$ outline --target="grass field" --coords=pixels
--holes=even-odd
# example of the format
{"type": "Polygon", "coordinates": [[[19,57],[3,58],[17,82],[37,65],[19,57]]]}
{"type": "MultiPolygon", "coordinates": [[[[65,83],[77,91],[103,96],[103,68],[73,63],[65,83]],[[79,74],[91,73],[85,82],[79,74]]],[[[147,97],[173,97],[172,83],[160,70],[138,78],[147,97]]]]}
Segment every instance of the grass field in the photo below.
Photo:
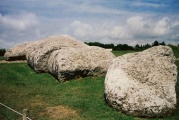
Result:
{"type": "Polygon", "coordinates": [[[112,51],[112,52],[115,56],[119,56],[123,55],[127,53],[133,53],[138,51],[125,50],[127,51],[112,51]]]}
{"type": "Polygon", "coordinates": [[[3,56],[0,56],[0,61],[5,59],[4,58],[3,56]]]}
{"type": "Polygon", "coordinates": [[[176,58],[179,58],[179,50],[175,50],[173,51],[176,58]]]}
{"type": "MultiPolygon", "coordinates": [[[[0,63],[0,102],[20,112],[25,108],[28,108],[30,111],[30,115],[33,120],[53,120],[57,118],[65,120],[69,119],[80,120],[154,120],[154,119],[135,118],[131,116],[128,116],[118,112],[107,105],[104,99],[104,82],[105,76],[99,77],[90,77],[73,80],[66,82],[60,83],[54,78],[51,75],[43,73],[44,74],[38,74],[33,71],[26,63],[12,63],[10,64],[0,63]]],[[[20,120],[23,118],[15,113],[9,110],[2,106],[0,106],[0,120],[20,120]]],[[[179,119],[179,82],[177,82],[176,89],[177,95],[178,107],[175,115],[161,119],[168,120],[175,120],[179,119]]],[[[178,72],[179,70],[179,61],[176,61],[176,65],[178,66],[178,72]]],[[[117,53],[116,51],[115,54],[120,55],[126,52],[117,53]]]]}

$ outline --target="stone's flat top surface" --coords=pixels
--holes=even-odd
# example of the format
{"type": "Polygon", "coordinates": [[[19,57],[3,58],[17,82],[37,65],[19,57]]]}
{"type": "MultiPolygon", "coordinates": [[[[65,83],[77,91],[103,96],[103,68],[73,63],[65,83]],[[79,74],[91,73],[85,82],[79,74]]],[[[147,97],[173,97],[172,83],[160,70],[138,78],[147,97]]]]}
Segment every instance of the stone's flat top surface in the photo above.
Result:
{"type": "Polygon", "coordinates": [[[60,35],[62,36],[58,35],[53,35],[55,36],[50,36],[44,39],[39,41],[41,43],[36,46],[33,46],[33,47],[32,51],[37,49],[38,52],[39,49],[44,50],[40,52],[45,52],[45,50],[48,51],[46,50],[53,49],[57,49],[65,47],[76,47],[74,46],[78,47],[82,46],[80,47],[89,46],[84,43],[79,41],[78,41],[70,36],[66,35],[60,35]]]}
{"type": "Polygon", "coordinates": [[[87,46],[87,45],[81,42],[76,40],[70,36],[66,35],[60,35],[62,36],[58,35],[60,36],[56,35],[53,35],[55,36],[50,36],[46,38],[39,40],[26,43],[21,44],[13,47],[6,52],[4,56],[7,59],[5,60],[9,60],[12,57],[18,57],[14,59],[16,60],[16,59],[18,60],[19,59],[18,56],[25,56],[29,50],[29,52],[32,52],[37,49],[37,51],[35,52],[37,52],[39,48],[49,50],[47,49],[51,49],[53,48],[54,50],[56,46],[58,50],[59,46],[61,47],[78,46],[87,46]]]}
{"type": "MultiPolygon", "coordinates": [[[[147,83],[148,85],[154,83],[156,83],[160,85],[169,83],[167,82],[172,80],[169,79],[176,80],[175,78],[177,73],[175,71],[175,75],[169,73],[173,72],[174,68],[176,68],[175,64],[170,64],[173,63],[174,63],[174,57],[172,51],[169,47],[159,46],[158,47],[154,47],[150,49],[146,50],[142,52],[134,53],[127,54],[117,58],[116,59],[118,66],[127,73],[128,76],[142,83],[147,83]],[[159,74],[162,73],[164,74],[159,74]]],[[[172,81],[175,82],[177,81],[172,81]]]]}

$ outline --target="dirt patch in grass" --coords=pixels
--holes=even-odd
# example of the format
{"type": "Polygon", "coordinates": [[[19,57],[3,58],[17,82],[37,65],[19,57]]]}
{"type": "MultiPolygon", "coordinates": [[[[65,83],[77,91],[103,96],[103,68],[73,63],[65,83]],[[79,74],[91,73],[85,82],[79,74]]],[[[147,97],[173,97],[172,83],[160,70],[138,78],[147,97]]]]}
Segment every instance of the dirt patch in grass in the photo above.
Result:
{"type": "Polygon", "coordinates": [[[65,119],[72,120],[79,120],[80,118],[76,111],[71,109],[71,108],[61,105],[53,107],[48,107],[43,111],[40,113],[40,116],[46,116],[46,115],[53,119],[58,120],[67,120],[65,119]]]}
{"type": "Polygon", "coordinates": [[[30,105],[31,107],[44,106],[49,106],[49,105],[40,99],[35,99],[37,100],[33,100],[30,105]]]}

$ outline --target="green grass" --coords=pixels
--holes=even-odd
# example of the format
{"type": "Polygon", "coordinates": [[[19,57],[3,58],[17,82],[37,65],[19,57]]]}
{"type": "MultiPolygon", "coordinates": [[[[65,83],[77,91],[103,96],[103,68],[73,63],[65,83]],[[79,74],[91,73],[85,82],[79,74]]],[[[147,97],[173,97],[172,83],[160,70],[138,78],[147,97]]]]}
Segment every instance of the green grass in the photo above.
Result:
{"type": "Polygon", "coordinates": [[[173,50],[174,54],[176,58],[179,58],[179,50],[173,50]]]}
{"type": "Polygon", "coordinates": [[[2,56],[0,56],[0,61],[3,60],[4,60],[6,59],[2,56]]]}
{"type": "Polygon", "coordinates": [[[119,56],[129,53],[139,52],[137,51],[127,50],[125,51],[112,51],[112,52],[115,56],[119,56]]]}
{"type": "MultiPolygon", "coordinates": [[[[71,119],[88,120],[136,120],[134,119],[141,120],[145,120],[141,118],[135,118],[131,116],[128,116],[118,112],[112,108],[107,105],[104,99],[104,81],[105,77],[90,77],[73,80],[67,82],[59,83],[55,78],[50,75],[45,73],[41,74],[36,73],[25,63],[13,63],[9,64],[0,64],[0,101],[6,105],[20,112],[25,108],[28,108],[30,111],[30,115],[32,119],[45,120],[54,120],[46,114],[45,115],[41,115],[45,110],[46,108],[60,105],[65,106],[75,111],[78,116],[73,117],[71,119]]],[[[22,117],[0,105],[0,119],[5,120],[21,120],[22,117]]],[[[177,95],[178,107],[175,115],[161,119],[168,120],[177,120],[179,117],[179,82],[177,82],[176,89],[177,95]]],[[[179,61],[176,61],[176,65],[178,66],[178,72],[179,70],[179,61]]],[[[70,119],[71,117],[69,115],[66,119],[70,119]]],[[[144,119],[147,120],[155,120],[153,119],[144,119]]]]}
{"type": "MultiPolygon", "coordinates": [[[[20,112],[25,108],[29,109],[33,119],[51,119],[47,116],[40,116],[40,113],[44,111],[46,107],[52,106],[56,106],[60,105],[67,106],[74,110],[78,113],[80,119],[84,120],[101,119],[107,120],[112,119],[118,119],[120,118],[127,119],[131,117],[123,115],[109,107],[105,102],[103,97],[104,91],[104,77],[89,77],[82,79],[74,80],[67,82],[60,83],[49,74],[37,74],[24,63],[11,64],[0,64],[0,102],[4,103],[10,107],[15,109],[20,112]],[[40,105],[35,106],[32,104],[38,104],[40,105]]],[[[1,118],[8,119],[21,119],[20,116],[1,106],[0,111],[1,118]]]]}

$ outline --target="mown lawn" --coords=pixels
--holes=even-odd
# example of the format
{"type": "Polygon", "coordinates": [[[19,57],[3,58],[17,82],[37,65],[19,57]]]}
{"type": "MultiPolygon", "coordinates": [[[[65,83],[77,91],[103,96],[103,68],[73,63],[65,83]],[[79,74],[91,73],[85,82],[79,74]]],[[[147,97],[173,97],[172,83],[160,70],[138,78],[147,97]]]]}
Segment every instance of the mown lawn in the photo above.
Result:
{"type": "MultiPolygon", "coordinates": [[[[99,119],[103,120],[116,119],[122,118],[127,119],[131,117],[120,114],[113,109],[112,109],[105,103],[103,95],[104,93],[104,77],[88,77],[84,79],[73,80],[68,82],[60,83],[49,74],[37,74],[30,68],[24,63],[13,63],[11,64],[0,64],[0,102],[20,112],[25,108],[27,108],[30,110],[31,118],[44,120],[45,119],[54,119],[46,114],[41,115],[45,110],[46,108],[61,105],[70,109],[76,111],[77,116],[75,116],[76,119],[87,120],[94,120],[99,119]]],[[[20,116],[1,106],[0,111],[1,118],[13,120],[20,119],[22,118],[20,116]]],[[[68,119],[67,115],[64,119],[68,119]]]]}
{"type": "Polygon", "coordinates": [[[175,50],[173,51],[176,58],[179,58],[179,50],[175,50]]]}
{"type": "Polygon", "coordinates": [[[138,51],[127,50],[125,51],[112,51],[112,52],[115,56],[119,56],[123,55],[127,53],[131,53],[138,52],[138,51]]]}
{"type": "Polygon", "coordinates": [[[4,58],[3,56],[0,56],[0,61],[5,59],[4,58]]]}
{"type": "MultiPolygon", "coordinates": [[[[85,120],[150,120],[152,119],[137,118],[131,117],[133,116],[128,116],[118,112],[107,105],[104,99],[104,82],[105,76],[99,77],[90,77],[73,80],[61,83],[58,82],[55,78],[50,75],[45,73],[41,74],[38,74],[31,69],[26,63],[12,63],[10,64],[0,63],[0,102],[20,112],[25,108],[28,108],[30,111],[30,117],[34,120],[53,120],[58,117],[58,118],[66,120],[68,119],[85,120]],[[56,106],[60,108],[57,109],[51,109],[56,106]],[[59,116],[57,113],[60,113],[60,118],[59,116]]],[[[20,120],[23,118],[15,113],[9,110],[2,106],[0,106],[0,120],[20,120]]],[[[179,117],[179,82],[177,82],[176,89],[177,95],[178,107],[175,115],[166,118],[162,118],[162,120],[177,120],[179,117]]],[[[178,66],[178,72],[179,70],[179,61],[176,61],[176,65],[178,66]]],[[[160,118],[154,119],[156,120],[160,118]]]]}

